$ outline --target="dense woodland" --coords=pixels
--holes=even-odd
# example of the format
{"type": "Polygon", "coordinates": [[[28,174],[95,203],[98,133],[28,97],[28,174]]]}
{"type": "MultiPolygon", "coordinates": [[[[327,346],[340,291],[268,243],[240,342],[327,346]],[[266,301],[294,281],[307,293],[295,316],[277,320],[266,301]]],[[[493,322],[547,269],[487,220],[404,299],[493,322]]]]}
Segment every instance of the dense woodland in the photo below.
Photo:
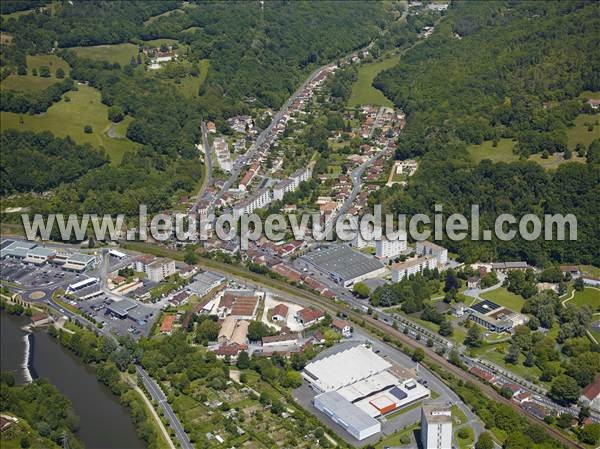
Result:
{"type": "MultiPolygon", "coordinates": [[[[92,212],[136,214],[139,204],[147,204],[150,212],[168,208],[177,197],[193,191],[201,177],[201,167],[194,145],[200,138],[200,122],[202,118],[223,122],[223,118],[250,111],[255,105],[278,107],[313,69],[366,44],[376,36],[386,17],[384,9],[374,8],[366,2],[268,2],[262,11],[255,2],[202,2],[181,7],[181,2],[99,2],[89,1],[73,6],[64,1],[53,11],[43,10],[2,21],[1,29],[14,36],[11,44],[2,46],[2,74],[16,73],[18,67],[24,65],[26,54],[48,53],[58,43],[56,53],[67,61],[71,68],[70,77],[100,90],[104,104],[134,118],[127,131],[127,138],[143,145],[139,151],[127,153],[119,165],[106,165],[96,170],[80,172],[81,177],[69,185],[60,186],[52,199],[34,202],[33,211],[92,212]],[[68,47],[131,42],[142,44],[142,39],[175,37],[188,46],[187,60],[195,63],[202,59],[210,59],[208,78],[195,98],[184,98],[173,84],[156,77],[149,77],[133,66],[78,58],[68,47]],[[158,15],[176,9],[172,14],[158,15]]],[[[2,90],[2,110],[35,113],[43,112],[56,98],[55,92],[72,81],[66,80],[35,96],[2,90]]],[[[40,177],[21,189],[17,180],[8,178],[6,191],[44,191],[49,184],[40,177]]]]}
{"type": "MultiPolygon", "coordinates": [[[[61,395],[57,388],[44,379],[37,380],[25,385],[16,385],[15,379],[12,373],[2,372],[0,376],[0,410],[14,414],[28,422],[34,430],[38,432],[40,436],[51,440],[58,444],[62,443],[61,437],[65,434],[69,436],[69,443],[71,448],[78,449],[83,447],[80,441],[73,437],[73,433],[78,427],[78,418],[74,413],[70,401],[65,396],[61,395]]],[[[31,443],[30,438],[25,438],[20,441],[21,447],[28,447],[31,443]]]]}
{"type": "Polygon", "coordinates": [[[458,2],[449,9],[447,16],[430,39],[408,51],[399,65],[378,75],[374,83],[408,113],[408,126],[398,141],[397,158],[423,156],[421,167],[406,191],[396,187],[384,189],[371,198],[373,203],[383,203],[389,211],[411,214],[433,212],[434,203],[443,204],[446,216],[458,211],[469,217],[471,204],[480,204],[482,229],[493,229],[494,218],[501,213],[511,213],[519,217],[527,213],[543,214],[548,213],[575,214],[578,220],[578,240],[574,241],[481,241],[443,242],[465,260],[523,259],[540,265],[551,260],[600,264],[597,197],[600,193],[599,142],[593,143],[587,151],[587,164],[564,164],[554,172],[546,172],[537,164],[530,162],[501,163],[493,164],[484,160],[475,168],[467,155],[466,144],[508,137],[519,139],[516,151],[525,156],[535,152],[565,151],[566,129],[578,113],[587,111],[578,96],[585,90],[600,90],[600,59],[597,50],[597,34],[591,31],[600,27],[597,3],[582,2],[458,2]],[[553,106],[545,110],[544,103],[549,100],[553,106]]]}
{"type": "Polygon", "coordinates": [[[66,183],[74,180],[89,171],[108,163],[108,159],[104,152],[89,145],[77,145],[69,138],[62,139],[56,138],[49,132],[42,133],[20,132],[9,130],[0,135],[0,143],[3,153],[0,163],[0,194],[5,195],[15,192],[27,192],[31,191],[42,192],[56,187],[62,183],[66,183]]]}

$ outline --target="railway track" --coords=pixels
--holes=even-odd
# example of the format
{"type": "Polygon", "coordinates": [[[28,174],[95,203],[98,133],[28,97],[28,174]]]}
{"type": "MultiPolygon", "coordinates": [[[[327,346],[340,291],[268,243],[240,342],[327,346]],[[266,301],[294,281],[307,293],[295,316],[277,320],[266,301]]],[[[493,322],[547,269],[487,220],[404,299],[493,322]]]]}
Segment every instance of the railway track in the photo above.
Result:
{"type": "MultiPolygon", "coordinates": [[[[558,441],[570,448],[585,449],[584,447],[573,441],[543,421],[528,414],[516,404],[503,397],[491,386],[470,373],[452,364],[446,359],[438,354],[432,349],[418,343],[400,331],[385,323],[376,319],[371,316],[358,313],[348,308],[317,295],[279,281],[269,279],[271,285],[279,284],[276,289],[316,305],[333,314],[344,313],[358,326],[363,321],[367,324],[396,338],[404,345],[412,349],[422,348],[430,359],[458,378],[470,381],[477,386],[484,395],[493,401],[502,403],[510,407],[524,417],[531,423],[541,426],[558,441]]],[[[239,277],[247,278],[242,275],[249,273],[245,270],[239,268],[233,271],[240,272],[239,277]]],[[[224,272],[222,267],[216,269],[215,265],[220,263],[212,261],[212,267],[206,267],[224,272]]],[[[262,276],[251,272],[253,278],[262,276]]],[[[450,386],[447,381],[438,376],[440,380],[450,386]]],[[[253,279],[254,282],[260,283],[260,280],[253,279]]]]}
{"type": "MultiPolygon", "coordinates": [[[[246,283],[251,282],[262,288],[266,286],[270,289],[288,294],[297,299],[301,299],[309,304],[317,305],[324,310],[334,315],[338,313],[344,313],[354,322],[358,325],[363,322],[398,339],[402,344],[412,349],[420,348],[424,350],[429,359],[435,362],[449,372],[461,379],[467,379],[477,386],[483,394],[491,400],[505,404],[523,416],[531,423],[539,425],[557,440],[569,448],[580,449],[586,449],[585,447],[573,441],[543,421],[532,416],[527,413],[517,405],[503,397],[491,386],[470,373],[452,364],[432,349],[418,343],[391,326],[368,315],[361,314],[344,305],[333,302],[318,295],[290,285],[285,282],[269,278],[259,274],[251,272],[243,268],[208,259],[201,258],[197,264],[202,268],[218,272],[229,278],[236,278],[246,283]]],[[[165,252],[172,252],[176,259],[181,259],[182,255],[176,251],[169,250],[165,252]]],[[[139,246],[135,250],[143,251],[139,246]]],[[[448,384],[444,379],[439,379],[448,384]]],[[[150,248],[147,252],[153,252],[150,248]]]]}

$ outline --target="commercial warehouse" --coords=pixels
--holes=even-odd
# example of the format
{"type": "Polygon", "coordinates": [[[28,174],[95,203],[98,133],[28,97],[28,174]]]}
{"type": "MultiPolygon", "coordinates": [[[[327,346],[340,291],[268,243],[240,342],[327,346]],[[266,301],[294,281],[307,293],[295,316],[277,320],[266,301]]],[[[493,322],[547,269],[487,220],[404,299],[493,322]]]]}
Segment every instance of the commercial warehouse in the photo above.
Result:
{"type": "Polygon", "coordinates": [[[366,279],[384,275],[386,272],[386,268],[381,262],[376,259],[355,251],[347,245],[334,245],[318,249],[306,255],[302,256],[302,260],[310,267],[327,276],[335,282],[342,285],[346,288],[366,279]]]}
{"type": "Polygon", "coordinates": [[[308,364],[302,372],[303,377],[317,393],[312,403],[318,410],[322,411],[359,441],[380,431],[380,424],[376,418],[415,403],[430,396],[430,391],[412,378],[401,379],[391,372],[392,364],[376,354],[364,345],[359,345],[308,364]]]}
{"type": "Polygon", "coordinates": [[[380,422],[370,416],[353,404],[344,399],[336,390],[316,396],[314,400],[315,407],[329,416],[334,422],[342,427],[351,435],[359,441],[369,437],[381,431],[381,426],[380,422]]]}

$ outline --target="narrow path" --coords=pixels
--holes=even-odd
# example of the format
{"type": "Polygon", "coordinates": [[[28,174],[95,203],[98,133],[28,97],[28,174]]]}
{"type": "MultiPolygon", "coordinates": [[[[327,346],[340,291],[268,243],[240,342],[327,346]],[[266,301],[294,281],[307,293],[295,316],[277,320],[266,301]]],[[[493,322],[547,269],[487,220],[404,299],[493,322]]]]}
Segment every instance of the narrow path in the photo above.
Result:
{"type": "Polygon", "coordinates": [[[177,449],[170,436],[168,432],[155,409],[153,405],[144,392],[136,385],[132,385],[135,391],[139,393],[143,400],[147,408],[150,412],[154,418],[160,430],[170,449],[177,449]]]}
{"type": "Polygon", "coordinates": [[[575,294],[575,289],[573,289],[569,297],[562,301],[562,306],[566,308],[566,303],[572,299],[574,298],[575,294]]]}

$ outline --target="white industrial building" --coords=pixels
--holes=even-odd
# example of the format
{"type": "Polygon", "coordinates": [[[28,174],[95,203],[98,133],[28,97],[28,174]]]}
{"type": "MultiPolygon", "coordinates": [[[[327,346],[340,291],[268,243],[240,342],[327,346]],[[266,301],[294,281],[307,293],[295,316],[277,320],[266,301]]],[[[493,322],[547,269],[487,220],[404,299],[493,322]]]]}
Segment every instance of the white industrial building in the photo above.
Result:
{"type": "Polygon", "coordinates": [[[48,261],[56,252],[55,250],[48,248],[38,246],[38,247],[32,249],[27,252],[27,256],[25,257],[24,261],[28,263],[32,263],[38,265],[42,264],[48,261]]]}
{"type": "Polygon", "coordinates": [[[359,441],[378,433],[382,430],[380,422],[363,412],[355,405],[344,399],[337,391],[332,391],[315,397],[314,402],[315,407],[329,416],[334,422],[342,427],[351,435],[359,441]]]}
{"type": "Polygon", "coordinates": [[[95,256],[77,253],[73,253],[75,254],[70,255],[63,266],[63,269],[70,271],[81,272],[85,271],[94,267],[96,263],[96,258],[95,256]]]}
{"type": "Polygon", "coordinates": [[[349,349],[339,352],[331,356],[318,360],[306,365],[302,374],[304,378],[308,381],[313,389],[318,392],[325,392],[334,390],[338,390],[346,386],[367,378],[391,368],[392,365],[369,349],[362,345],[358,345],[349,349]]]}
{"type": "Polygon", "coordinates": [[[376,252],[376,257],[383,259],[393,258],[398,256],[407,250],[407,242],[406,237],[400,237],[396,239],[391,239],[391,240],[384,236],[380,239],[376,240],[375,244],[376,252]]]}
{"type": "Polygon", "coordinates": [[[452,449],[452,421],[451,408],[445,404],[424,404],[421,410],[421,440],[423,449],[452,449]]]}
{"type": "Polygon", "coordinates": [[[436,258],[440,267],[442,267],[447,263],[448,259],[448,250],[434,243],[427,241],[417,241],[416,246],[416,254],[419,256],[432,256],[436,258]]]}
{"type": "Polygon", "coordinates": [[[424,256],[410,259],[404,262],[396,263],[391,266],[392,276],[392,282],[396,283],[406,278],[421,272],[426,269],[434,270],[438,265],[438,259],[432,256],[424,256]]]}
{"type": "Polygon", "coordinates": [[[380,431],[381,427],[376,418],[419,401],[430,396],[430,391],[413,379],[401,379],[391,372],[392,364],[376,354],[364,345],[359,345],[308,364],[301,373],[303,377],[318,394],[314,398],[315,407],[324,412],[336,423],[357,439],[361,440],[380,431]]]}

